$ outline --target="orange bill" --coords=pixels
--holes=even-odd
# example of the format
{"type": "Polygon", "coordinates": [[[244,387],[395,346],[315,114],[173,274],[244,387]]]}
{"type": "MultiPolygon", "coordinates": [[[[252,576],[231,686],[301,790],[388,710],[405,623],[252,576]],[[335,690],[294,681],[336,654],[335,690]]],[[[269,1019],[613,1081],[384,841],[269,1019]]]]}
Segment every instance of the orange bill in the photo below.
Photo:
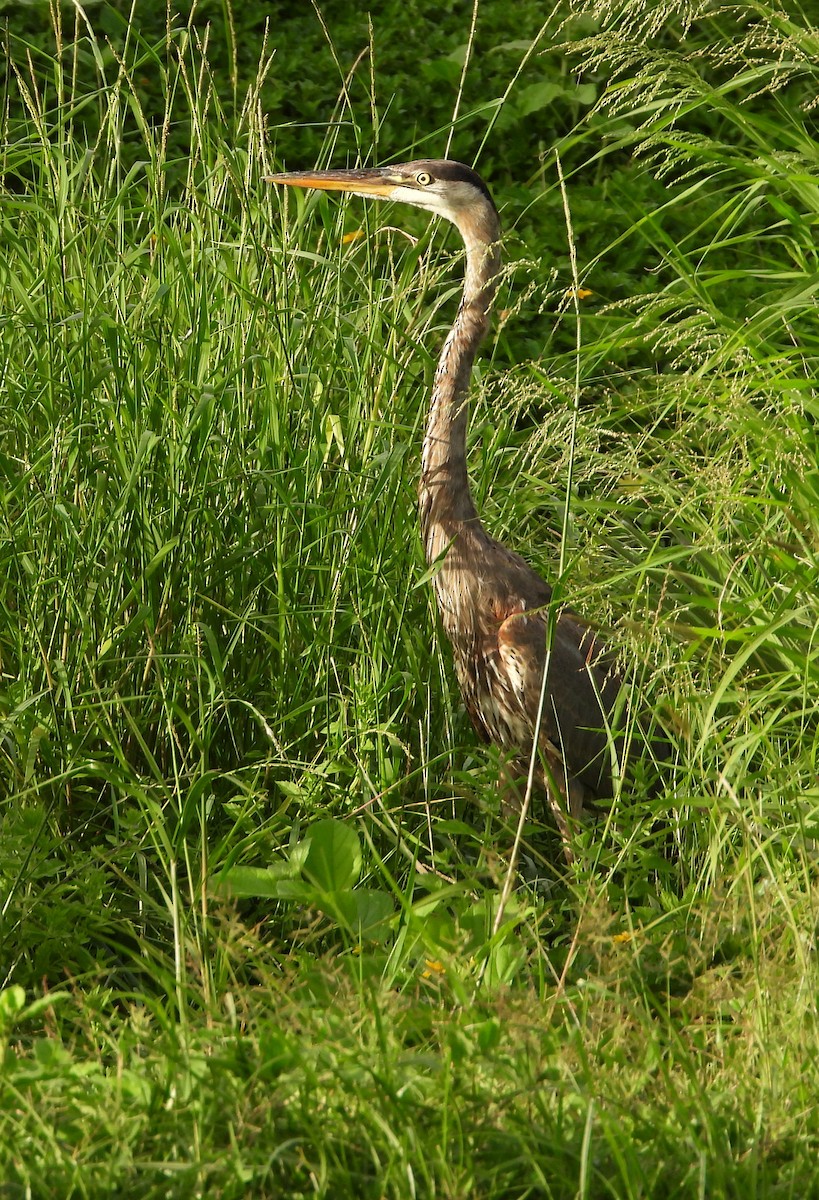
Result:
{"type": "Polygon", "coordinates": [[[322,190],[340,191],[362,195],[389,197],[402,180],[387,169],[374,168],[368,169],[309,171],[287,172],[265,177],[266,181],[275,184],[322,190]]]}

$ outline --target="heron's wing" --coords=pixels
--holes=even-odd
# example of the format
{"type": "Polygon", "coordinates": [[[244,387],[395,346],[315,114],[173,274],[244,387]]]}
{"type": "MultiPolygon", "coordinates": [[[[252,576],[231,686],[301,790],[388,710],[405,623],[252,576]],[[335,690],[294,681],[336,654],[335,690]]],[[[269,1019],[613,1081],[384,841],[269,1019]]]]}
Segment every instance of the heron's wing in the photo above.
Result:
{"type": "Polygon", "coordinates": [[[611,794],[611,718],[621,686],[621,680],[592,631],[567,614],[562,614],[556,623],[550,649],[547,622],[543,614],[524,611],[509,616],[501,625],[498,632],[498,653],[510,688],[520,703],[530,730],[534,730],[540,703],[544,667],[548,673],[541,722],[541,746],[562,763],[567,776],[578,779],[600,797],[611,794]]]}

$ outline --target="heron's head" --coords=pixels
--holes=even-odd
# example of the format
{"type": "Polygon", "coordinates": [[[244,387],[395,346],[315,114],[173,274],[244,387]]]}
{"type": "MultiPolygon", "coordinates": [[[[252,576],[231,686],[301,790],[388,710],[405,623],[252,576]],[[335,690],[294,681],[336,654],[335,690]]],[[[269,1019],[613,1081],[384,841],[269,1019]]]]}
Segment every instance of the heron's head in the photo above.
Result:
{"type": "Polygon", "coordinates": [[[381,168],[288,172],[267,177],[269,181],[278,184],[314,189],[340,191],[369,198],[374,197],[396,201],[418,207],[445,218],[457,225],[468,246],[471,242],[496,243],[500,232],[499,218],[491,194],[480,176],[466,165],[450,160],[419,160],[381,168]]]}

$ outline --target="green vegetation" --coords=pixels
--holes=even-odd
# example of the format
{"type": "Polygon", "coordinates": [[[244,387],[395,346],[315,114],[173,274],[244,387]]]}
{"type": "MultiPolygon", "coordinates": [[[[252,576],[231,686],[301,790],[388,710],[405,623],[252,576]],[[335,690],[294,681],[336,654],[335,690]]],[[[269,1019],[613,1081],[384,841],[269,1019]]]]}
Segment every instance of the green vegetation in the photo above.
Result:
{"type": "Polygon", "coordinates": [[[819,173],[812,128],[819,35],[794,3],[738,7],[587,3],[566,23],[535,4],[482,4],[473,53],[466,9],[433,25],[433,6],[388,3],[374,18],[273,18],[263,48],[254,6],[200,5],[186,27],[146,0],[131,25],[114,5],[56,10],[53,30],[36,4],[10,29],[0,159],[0,1038],[0,1191],[4,1196],[767,1197],[819,1195],[817,642],[819,173]],[[416,527],[414,489],[427,386],[460,283],[456,239],[415,213],[272,191],[261,179],[277,167],[441,154],[459,95],[453,154],[478,161],[502,205],[508,270],[474,390],[471,474],[487,526],[537,563],[578,610],[614,630],[645,706],[672,732],[673,758],[658,794],[631,780],[606,818],[582,832],[570,873],[543,811],[527,825],[518,861],[496,797],[497,758],[474,742],[437,627],[416,527]]]}

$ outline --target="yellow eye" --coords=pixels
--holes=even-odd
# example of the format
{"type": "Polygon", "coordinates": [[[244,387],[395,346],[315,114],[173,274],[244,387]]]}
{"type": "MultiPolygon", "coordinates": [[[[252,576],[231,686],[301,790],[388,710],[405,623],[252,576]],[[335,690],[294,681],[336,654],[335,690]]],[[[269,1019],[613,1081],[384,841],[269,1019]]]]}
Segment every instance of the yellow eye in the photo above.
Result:
{"type": "Polygon", "coordinates": [[[428,172],[423,171],[416,173],[415,182],[422,186],[427,186],[432,183],[432,177],[428,172]]]}

